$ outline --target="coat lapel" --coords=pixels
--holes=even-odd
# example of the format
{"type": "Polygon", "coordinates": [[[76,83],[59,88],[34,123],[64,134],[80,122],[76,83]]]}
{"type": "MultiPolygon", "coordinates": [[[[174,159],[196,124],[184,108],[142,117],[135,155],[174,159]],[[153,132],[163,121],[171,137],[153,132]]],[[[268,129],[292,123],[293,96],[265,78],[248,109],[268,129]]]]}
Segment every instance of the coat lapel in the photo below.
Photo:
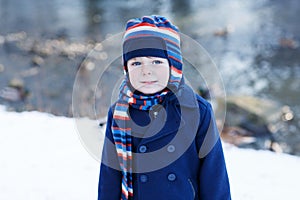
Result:
{"type": "Polygon", "coordinates": [[[156,119],[153,120],[144,130],[144,135],[142,141],[144,143],[146,143],[154,141],[173,133],[177,133],[179,131],[184,127],[186,123],[182,115],[183,109],[199,109],[195,94],[190,87],[184,85],[178,92],[176,96],[174,94],[174,101],[168,101],[169,103],[165,105],[165,109],[160,109],[156,119]]]}

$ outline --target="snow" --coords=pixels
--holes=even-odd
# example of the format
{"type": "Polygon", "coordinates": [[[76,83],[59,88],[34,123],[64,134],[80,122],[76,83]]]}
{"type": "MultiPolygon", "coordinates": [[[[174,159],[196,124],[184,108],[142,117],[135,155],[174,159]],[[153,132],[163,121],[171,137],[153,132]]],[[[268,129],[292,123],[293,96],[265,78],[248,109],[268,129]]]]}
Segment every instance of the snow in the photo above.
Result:
{"type": "MultiPolygon", "coordinates": [[[[97,193],[99,170],[99,162],[90,155],[83,146],[77,133],[74,119],[70,118],[54,116],[46,113],[32,112],[15,113],[5,111],[4,107],[0,107],[0,180],[0,200],[54,200],[58,199],[79,200],[91,200],[97,198],[97,193]]],[[[266,151],[259,151],[247,149],[240,149],[224,143],[224,151],[231,185],[232,195],[232,199],[238,200],[295,199],[300,199],[300,195],[298,191],[300,176],[300,158],[294,156],[283,154],[277,154],[266,151]]]]}
{"type": "Polygon", "coordinates": [[[73,119],[62,117],[56,117],[49,114],[34,112],[15,113],[9,112],[5,112],[2,107],[0,110],[0,121],[1,125],[0,140],[0,200],[59,200],[63,199],[70,200],[97,199],[97,188],[99,172],[99,163],[91,157],[83,147],[77,134],[73,119]]]}
{"type": "Polygon", "coordinates": [[[300,175],[300,158],[285,154],[278,154],[267,151],[259,151],[248,149],[241,149],[224,144],[224,150],[230,181],[233,199],[242,200],[266,200],[270,199],[274,200],[289,199],[300,199],[299,185],[300,175]]]}

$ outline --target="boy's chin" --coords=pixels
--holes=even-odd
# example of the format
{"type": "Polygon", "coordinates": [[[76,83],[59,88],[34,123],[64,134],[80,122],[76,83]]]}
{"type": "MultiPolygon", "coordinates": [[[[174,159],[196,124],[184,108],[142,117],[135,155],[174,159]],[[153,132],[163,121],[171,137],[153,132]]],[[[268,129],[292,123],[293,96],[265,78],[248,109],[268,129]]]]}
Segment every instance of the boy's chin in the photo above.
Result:
{"type": "Polygon", "coordinates": [[[138,91],[138,92],[145,95],[152,95],[160,92],[164,89],[161,88],[157,89],[153,88],[141,88],[136,90],[138,91]]]}

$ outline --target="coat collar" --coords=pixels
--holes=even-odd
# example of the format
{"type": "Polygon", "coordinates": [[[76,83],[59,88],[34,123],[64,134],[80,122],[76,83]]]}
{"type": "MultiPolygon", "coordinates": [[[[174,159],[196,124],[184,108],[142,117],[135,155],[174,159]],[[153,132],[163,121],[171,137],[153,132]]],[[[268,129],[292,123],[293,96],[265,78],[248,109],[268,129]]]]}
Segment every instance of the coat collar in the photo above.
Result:
{"type": "Polygon", "coordinates": [[[179,89],[177,93],[175,95],[178,100],[177,103],[177,105],[179,105],[183,107],[190,108],[198,108],[198,104],[196,96],[194,92],[191,87],[185,84],[182,84],[179,89]]]}
{"type": "Polygon", "coordinates": [[[148,125],[149,126],[141,127],[134,125],[132,127],[132,131],[141,133],[145,133],[143,135],[142,143],[145,143],[154,141],[173,133],[176,133],[186,125],[185,121],[181,114],[183,109],[198,109],[198,103],[195,94],[191,88],[185,84],[182,84],[177,93],[170,96],[164,104],[165,109],[160,109],[156,119],[153,119],[153,122],[148,125]]]}

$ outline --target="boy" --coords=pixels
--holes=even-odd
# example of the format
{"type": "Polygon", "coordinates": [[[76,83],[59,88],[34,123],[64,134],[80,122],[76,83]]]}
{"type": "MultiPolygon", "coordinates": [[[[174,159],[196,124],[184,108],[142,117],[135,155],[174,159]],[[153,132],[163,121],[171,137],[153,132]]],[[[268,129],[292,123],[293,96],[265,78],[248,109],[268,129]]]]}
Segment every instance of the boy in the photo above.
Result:
{"type": "Polygon", "coordinates": [[[228,178],[221,143],[210,103],[194,93],[190,87],[185,84],[182,72],[182,61],[178,29],[163,16],[143,16],[145,17],[128,20],[123,45],[123,60],[125,77],[120,89],[119,99],[109,110],[105,141],[103,149],[100,173],[98,196],[98,200],[117,200],[121,199],[148,200],[158,199],[175,200],[190,200],[194,199],[209,200],[226,200],[231,199],[228,178]]]}

